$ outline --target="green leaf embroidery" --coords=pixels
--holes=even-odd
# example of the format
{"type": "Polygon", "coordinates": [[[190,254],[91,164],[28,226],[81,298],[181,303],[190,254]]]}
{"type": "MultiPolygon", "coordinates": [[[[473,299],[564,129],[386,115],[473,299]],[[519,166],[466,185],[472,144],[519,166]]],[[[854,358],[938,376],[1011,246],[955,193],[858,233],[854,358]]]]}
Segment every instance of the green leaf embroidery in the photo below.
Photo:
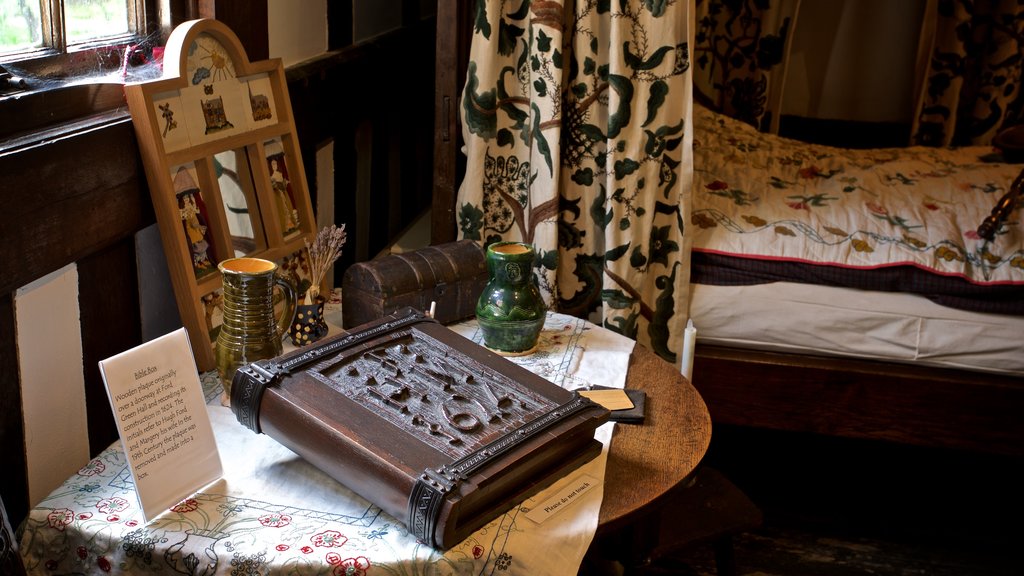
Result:
{"type": "Polygon", "coordinates": [[[620,246],[615,247],[605,252],[605,261],[618,261],[628,250],[631,243],[627,243],[620,246]]]}
{"type": "Polygon", "coordinates": [[[499,146],[503,146],[512,145],[514,142],[514,137],[511,131],[506,128],[503,128],[498,131],[497,136],[497,142],[499,146]]]}
{"type": "Polygon", "coordinates": [[[623,42],[624,61],[629,67],[635,70],[651,70],[660,65],[667,53],[672,52],[674,55],[674,47],[670,46],[663,46],[657,50],[648,60],[643,60],[640,55],[636,55],[631,52],[629,42],[623,42]]]}
{"type": "Polygon", "coordinates": [[[606,190],[603,184],[599,188],[600,191],[591,206],[590,215],[596,226],[600,229],[606,228],[613,218],[613,211],[611,208],[604,210],[607,203],[606,190]]]}
{"type": "Polygon", "coordinates": [[[648,9],[654,17],[662,17],[668,4],[668,0],[643,0],[644,7],[648,9]]]}
{"type": "Polygon", "coordinates": [[[519,38],[524,34],[525,30],[519,26],[509,23],[502,19],[499,25],[498,48],[498,53],[503,56],[508,56],[512,54],[519,38]]]}
{"type": "Polygon", "coordinates": [[[484,2],[476,2],[476,10],[474,27],[476,32],[481,34],[485,38],[490,40],[491,30],[487,17],[486,10],[487,4],[484,2]]]}
{"type": "Polygon", "coordinates": [[[484,215],[483,211],[469,203],[465,203],[460,210],[459,215],[459,224],[465,238],[476,240],[481,240],[480,232],[482,225],[484,215]]]}
{"type": "Polygon", "coordinates": [[[550,147],[541,129],[540,125],[541,113],[536,103],[530,105],[532,106],[534,121],[531,133],[537,148],[544,158],[550,174],[553,174],[552,160],[550,147]]]}
{"type": "Polygon", "coordinates": [[[542,28],[537,35],[537,49],[542,52],[548,52],[551,48],[551,38],[545,34],[542,28]]]}
{"type": "Polygon", "coordinates": [[[628,309],[637,301],[630,297],[623,291],[619,289],[609,289],[607,290],[602,290],[602,300],[610,307],[616,309],[628,309]]]}
{"type": "Polygon", "coordinates": [[[609,115],[608,126],[608,138],[616,138],[620,132],[630,121],[633,95],[633,87],[628,77],[610,74],[608,78],[609,85],[617,93],[618,97],[617,107],[614,112],[609,115]]]}
{"type": "Polygon", "coordinates": [[[463,107],[463,119],[470,132],[486,139],[493,137],[496,130],[496,101],[495,90],[476,92],[479,87],[479,81],[476,75],[476,62],[470,61],[468,65],[466,86],[464,90],[463,107]]]}
{"type": "Polygon", "coordinates": [[[621,179],[634,172],[640,167],[639,162],[630,158],[622,158],[624,159],[617,160],[614,165],[614,172],[617,179],[621,179]]]}
{"type": "Polygon", "coordinates": [[[635,246],[630,256],[630,265],[635,268],[640,269],[646,265],[647,261],[647,257],[644,255],[640,246],[635,246]]]}

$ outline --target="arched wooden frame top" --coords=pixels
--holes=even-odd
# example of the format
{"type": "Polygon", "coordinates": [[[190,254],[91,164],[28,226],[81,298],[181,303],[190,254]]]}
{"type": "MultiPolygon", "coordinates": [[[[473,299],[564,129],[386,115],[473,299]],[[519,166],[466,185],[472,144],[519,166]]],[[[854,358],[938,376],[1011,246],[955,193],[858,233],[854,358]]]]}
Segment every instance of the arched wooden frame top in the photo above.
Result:
{"type": "Polygon", "coordinates": [[[165,48],[163,73],[160,79],[124,86],[136,132],[179,311],[191,341],[198,368],[207,371],[215,366],[213,346],[221,281],[217,263],[240,253],[279,262],[286,258],[301,263],[290,267],[298,280],[306,279],[301,264],[306,241],[312,241],[316,227],[282,64],[279,58],[250,63],[237,37],[226,25],[211,18],[185,22],[174,29],[165,48]],[[245,174],[252,180],[241,183],[242,192],[232,201],[219,183],[226,159],[246,164],[232,174],[245,174]],[[245,237],[237,236],[247,220],[253,230],[245,237]],[[200,59],[207,60],[205,69],[195,63],[200,59]],[[235,206],[244,195],[242,210],[235,206]]]}

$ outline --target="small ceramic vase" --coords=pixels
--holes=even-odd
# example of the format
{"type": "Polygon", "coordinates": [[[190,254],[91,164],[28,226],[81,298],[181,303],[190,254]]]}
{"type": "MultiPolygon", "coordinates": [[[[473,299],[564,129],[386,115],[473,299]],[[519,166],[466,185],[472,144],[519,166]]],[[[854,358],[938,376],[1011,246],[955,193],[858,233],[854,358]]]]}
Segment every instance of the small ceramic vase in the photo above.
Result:
{"type": "Polygon", "coordinates": [[[546,307],[533,271],[535,251],[531,245],[518,242],[499,242],[489,246],[485,255],[489,273],[489,280],[477,301],[476,316],[483,334],[485,346],[503,355],[524,355],[534,352],[546,318],[546,307]]]}
{"type": "Polygon", "coordinates": [[[290,340],[297,346],[304,346],[317,341],[327,335],[328,327],[324,318],[324,310],[325,298],[318,295],[313,304],[297,304],[294,320],[289,331],[290,340]]]}
{"type": "Polygon", "coordinates": [[[245,257],[225,260],[218,265],[223,281],[223,323],[218,334],[215,346],[216,367],[225,393],[221,403],[227,405],[230,398],[232,380],[238,368],[258,360],[276,357],[282,353],[282,339],[292,321],[296,303],[295,290],[289,282],[275,273],[278,267],[274,262],[258,258],[245,257]],[[275,286],[280,287],[285,298],[285,306],[279,319],[275,314],[273,292],[275,286]]]}

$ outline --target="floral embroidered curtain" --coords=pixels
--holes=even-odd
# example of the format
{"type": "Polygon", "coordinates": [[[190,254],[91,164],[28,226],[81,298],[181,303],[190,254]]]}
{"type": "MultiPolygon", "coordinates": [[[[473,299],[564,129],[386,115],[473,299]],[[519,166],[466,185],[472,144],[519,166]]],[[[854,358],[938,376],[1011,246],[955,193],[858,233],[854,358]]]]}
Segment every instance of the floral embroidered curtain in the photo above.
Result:
{"type": "Polygon", "coordinates": [[[1017,1],[929,0],[926,10],[922,41],[927,57],[924,83],[912,132],[912,144],[939,146],[988,144],[998,132],[1021,121],[1024,102],[1021,97],[1021,63],[1024,56],[1024,7],[1017,1]]]}
{"type": "Polygon", "coordinates": [[[589,319],[645,344],[668,361],[679,362],[688,305],[689,261],[684,229],[692,180],[691,87],[688,41],[690,3],[652,0],[479,0],[477,5],[467,78],[461,105],[467,167],[456,206],[460,237],[476,239],[486,245],[502,239],[534,243],[539,257],[535,265],[542,293],[551,309],[589,319]]]}
{"type": "Polygon", "coordinates": [[[777,133],[790,44],[801,0],[696,0],[695,42],[693,51],[695,98],[710,109],[747,123],[765,132],[777,133]]]}

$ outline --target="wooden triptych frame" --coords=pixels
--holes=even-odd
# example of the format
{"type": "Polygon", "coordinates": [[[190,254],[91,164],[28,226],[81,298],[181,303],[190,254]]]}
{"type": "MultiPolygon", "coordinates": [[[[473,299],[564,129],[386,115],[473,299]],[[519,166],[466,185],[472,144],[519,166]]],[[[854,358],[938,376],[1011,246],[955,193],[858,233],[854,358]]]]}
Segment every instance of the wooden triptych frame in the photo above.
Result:
{"type": "Polygon", "coordinates": [[[220,318],[221,278],[217,265],[225,259],[243,255],[273,260],[297,285],[308,279],[305,246],[317,233],[283,68],[279,58],[250,63],[237,37],[225,24],[209,18],[186,22],[174,29],[165,48],[162,78],[156,80],[126,85],[125,90],[144,164],[181,320],[189,335],[198,368],[203,371],[215,368],[214,346],[220,318]]]}

